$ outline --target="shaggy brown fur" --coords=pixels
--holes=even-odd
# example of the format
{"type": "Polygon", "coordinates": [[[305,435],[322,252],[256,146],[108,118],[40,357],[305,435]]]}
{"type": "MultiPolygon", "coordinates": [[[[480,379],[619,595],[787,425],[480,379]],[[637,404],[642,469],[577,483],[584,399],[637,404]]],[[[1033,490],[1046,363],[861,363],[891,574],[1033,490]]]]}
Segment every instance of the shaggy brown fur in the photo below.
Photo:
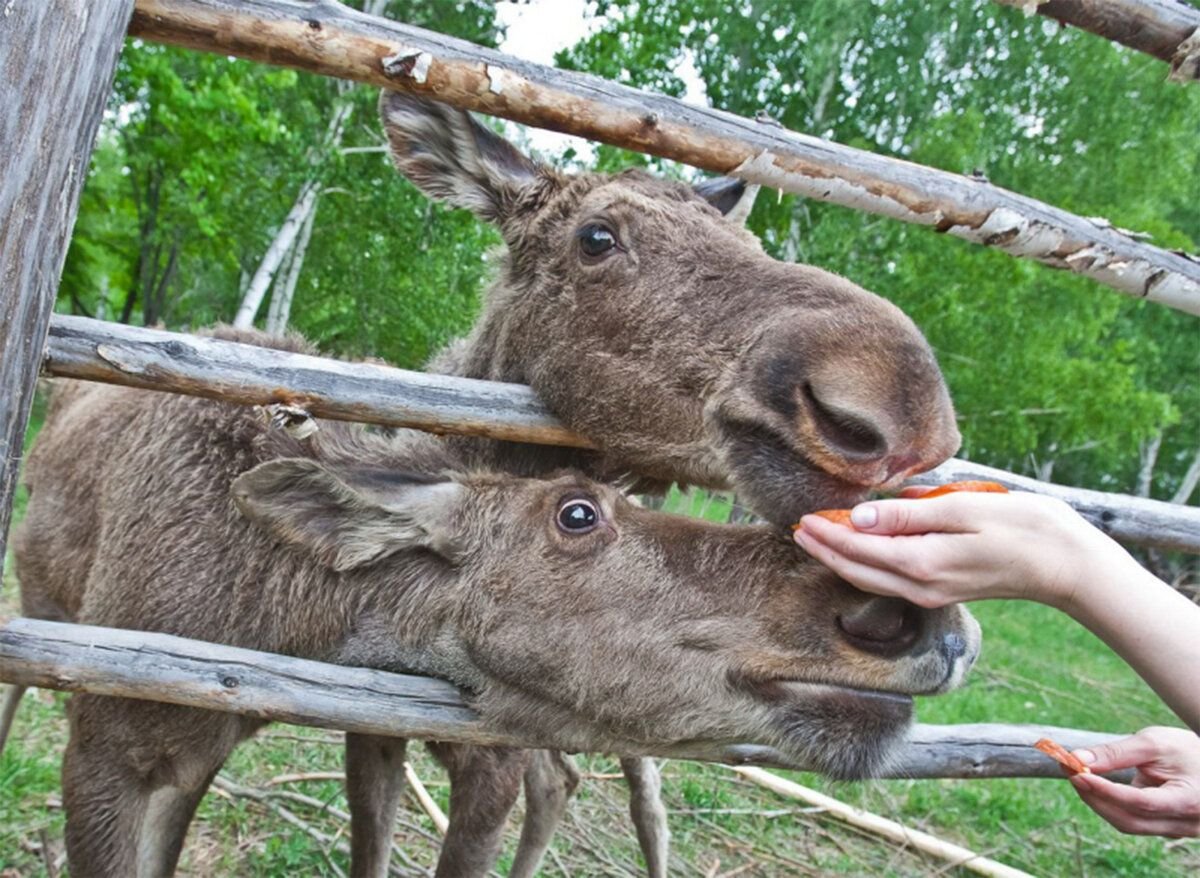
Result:
{"type": "MultiPolygon", "coordinates": [[[[25,610],[94,624],[152,630],[335,662],[432,673],[458,683],[495,728],[536,733],[551,730],[573,749],[610,749],[623,742],[666,743],[690,739],[769,742],[836,775],[857,775],[875,768],[910,719],[910,693],[939,692],[957,683],[972,657],[978,629],[961,609],[905,613],[903,641],[864,642],[844,629],[872,600],[844,584],[768,526],[720,526],[640,509],[615,489],[570,473],[547,481],[461,471],[424,435],[381,436],[329,422],[304,445],[264,426],[249,410],[221,403],[71,382],[61,389],[27,469],[33,499],[15,542],[18,574],[35,600],[25,610]],[[558,526],[560,509],[582,499],[599,511],[598,526],[578,535],[558,526]],[[85,582],[81,607],[54,606],[57,596],[74,596],[85,582]],[[971,645],[970,656],[945,648],[956,639],[971,645]]],[[[261,725],[253,719],[145,702],[76,695],[70,709],[71,739],[63,770],[68,847],[74,875],[167,874],[173,867],[195,804],[233,746],[261,725]]],[[[351,803],[369,806],[380,790],[366,774],[380,764],[376,739],[360,754],[351,738],[351,803]]],[[[498,789],[514,791],[526,762],[504,759],[504,751],[468,749],[443,753],[453,770],[478,758],[496,759],[493,774],[516,773],[498,789]]],[[[456,847],[441,874],[479,875],[489,863],[455,863],[454,856],[489,846],[456,847]]],[[[463,785],[464,807],[508,811],[512,799],[478,802],[463,785]]],[[[496,824],[493,814],[466,823],[496,824]]],[[[389,741],[394,763],[403,744],[389,741]]]]}
{"type": "MultiPolygon", "coordinates": [[[[711,486],[735,485],[746,502],[779,523],[817,506],[847,503],[949,455],[959,442],[949,401],[928,347],[910,322],[889,304],[826,272],[769,260],[753,238],[720,216],[734,209],[736,190],[719,182],[700,191],[638,173],[566,177],[535,163],[461,113],[401,95],[385,95],[381,107],[398,167],[431,195],[473,210],[501,227],[510,250],[474,334],[444,352],[432,366],[441,372],[529,382],[570,426],[595,440],[602,452],[574,452],[468,439],[404,439],[405,466],[426,475],[447,467],[496,469],[543,476],[569,463],[606,480],[635,474],[644,488],[675,480],[711,486]],[[584,252],[584,239],[600,227],[615,245],[597,256],[584,252]]],[[[574,781],[561,758],[510,751],[441,748],[460,789],[496,789],[497,796],[456,795],[441,874],[477,874],[495,859],[497,837],[524,767],[527,785],[547,792],[541,826],[527,824],[514,874],[531,874],[540,849],[527,856],[526,835],[543,845],[574,781]]],[[[400,787],[402,743],[351,735],[348,750],[355,875],[381,874],[386,868],[388,828],[400,787]]],[[[23,595],[28,613],[46,618],[81,618],[82,582],[66,573],[90,569],[96,550],[96,529],[84,525],[79,542],[29,554],[23,595]]],[[[57,404],[91,418],[98,443],[59,452],[83,471],[97,472],[125,430],[70,389],[57,404]]],[[[36,502],[49,518],[78,521],[97,483],[66,480],[36,502]]],[[[639,832],[655,820],[653,766],[627,759],[639,832]]],[[[874,635],[912,611],[878,600],[845,616],[847,628],[874,635]]],[[[269,649],[282,612],[298,611],[262,591],[246,610],[262,618],[251,645],[269,649]]],[[[292,617],[303,628],[331,624],[322,612],[292,617]]],[[[662,830],[646,847],[648,861],[662,860],[662,830]]],[[[144,517],[133,530],[158,534],[144,517]]]]}
{"type": "MultiPolygon", "coordinates": [[[[397,168],[432,197],[472,210],[501,229],[508,248],[475,330],[433,360],[433,372],[529,383],[568,425],[591,438],[603,451],[580,452],[466,438],[448,440],[463,457],[476,465],[539,476],[566,465],[653,491],[671,481],[737,489],[741,501],[776,523],[790,523],[814,508],[849,505],[875,487],[895,484],[909,474],[937,464],[957,448],[959,439],[950,402],[932,354],[914,324],[889,303],[817,267],[779,263],[764,254],[757,240],[721,214],[744,217],[748,210],[735,181],[710,181],[694,189],[637,171],[566,176],[530,160],[466,114],[405,95],[384,92],[379,104],[397,168]],[[587,245],[598,229],[612,246],[595,255],[587,245]]],[[[634,818],[652,878],[665,875],[666,824],[660,809],[645,805],[657,796],[657,776],[652,762],[628,772],[634,818]]],[[[527,821],[512,875],[531,876],[538,855],[526,851],[531,838],[546,838],[561,809],[557,796],[543,804],[527,790],[527,821]]]]}
{"type": "MultiPolygon", "coordinates": [[[[452,440],[477,462],[528,475],[569,464],[608,481],[631,473],[644,480],[735,488],[745,503],[779,525],[817,507],[845,505],[949,458],[960,442],[950,399],[930,348],[913,323],[893,305],[842,278],[815,267],[778,262],[765,254],[754,235],[724,219],[716,207],[690,187],[638,171],[568,176],[531,161],[464,113],[398,93],[383,93],[381,111],[397,168],[432,196],[472,210],[500,227],[507,255],[472,334],[433,360],[431,371],[529,384],[565,424],[599,444],[602,453],[560,451],[469,439],[452,440]],[[597,256],[585,252],[587,234],[599,226],[614,245],[597,256]]],[[[729,210],[728,189],[718,189],[711,201],[729,210]]]]}

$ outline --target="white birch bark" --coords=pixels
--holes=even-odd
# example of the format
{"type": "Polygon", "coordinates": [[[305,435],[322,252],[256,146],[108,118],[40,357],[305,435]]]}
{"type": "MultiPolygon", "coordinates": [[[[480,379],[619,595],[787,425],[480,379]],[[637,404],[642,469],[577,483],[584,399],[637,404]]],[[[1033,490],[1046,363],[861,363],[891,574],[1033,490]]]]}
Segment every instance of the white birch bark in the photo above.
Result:
{"type": "Polygon", "coordinates": [[[1197,448],[1195,455],[1176,493],[1170,501],[1176,504],[1185,504],[1200,482],[1200,448],[1197,448]]]}
{"type": "Polygon", "coordinates": [[[251,328],[260,305],[275,275],[316,203],[320,188],[315,181],[310,180],[304,184],[296,200],[254,274],[247,289],[233,323],[236,328],[251,328]]]}
{"type": "Polygon", "coordinates": [[[267,332],[273,334],[282,334],[288,325],[291,307],[299,277],[301,273],[306,253],[311,238],[318,204],[314,202],[313,209],[309,212],[296,244],[292,249],[287,270],[281,284],[277,280],[270,305],[266,328],[267,332]]]}
{"type": "MultiPolygon", "coordinates": [[[[244,293],[241,304],[233,322],[236,328],[251,328],[261,304],[285,260],[296,245],[297,239],[315,211],[320,192],[319,181],[314,171],[314,176],[305,181],[288,215],[271,243],[244,293]]],[[[350,88],[348,83],[340,81],[336,83],[337,95],[325,135],[320,144],[308,154],[309,164],[316,166],[322,158],[340,147],[346,123],[353,109],[348,96],[350,88]]],[[[378,14],[387,0],[369,0],[365,8],[369,14],[378,14]]]]}

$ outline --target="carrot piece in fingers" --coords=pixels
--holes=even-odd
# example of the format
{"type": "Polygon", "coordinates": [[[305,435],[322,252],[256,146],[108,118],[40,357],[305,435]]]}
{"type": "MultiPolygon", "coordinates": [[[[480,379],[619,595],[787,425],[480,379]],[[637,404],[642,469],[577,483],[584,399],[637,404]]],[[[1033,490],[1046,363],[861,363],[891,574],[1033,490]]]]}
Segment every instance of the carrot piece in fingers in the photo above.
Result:
{"type": "Polygon", "coordinates": [[[979,480],[965,480],[967,481],[952,482],[937,487],[916,499],[928,499],[952,493],[961,492],[984,493],[1008,493],[1008,488],[996,482],[979,480]]]}
{"type": "MultiPolygon", "coordinates": [[[[996,482],[976,480],[969,480],[944,484],[913,499],[926,499],[958,492],[1008,493],[1007,488],[996,482]]],[[[851,509],[827,509],[812,513],[837,524],[853,527],[851,520],[851,509]]],[[[798,522],[792,526],[793,530],[799,530],[802,525],[798,522]]]]}
{"type": "Polygon", "coordinates": [[[1044,738],[1037,741],[1033,746],[1041,752],[1058,762],[1069,774],[1074,775],[1084,773],[1091,773],[1089,768],[1073,754],[1057,743],[1049,739],[1044,738]]]}
{"type": "MultiPolygon", "coordinates": [[[[830,509],[828,510],[821,510],[813,513],[834,523],[847,526],[851,526],[851,509],[830,509]]],[[[799,528],[801,524],[797,523],[794,527],[799,528]]]]}

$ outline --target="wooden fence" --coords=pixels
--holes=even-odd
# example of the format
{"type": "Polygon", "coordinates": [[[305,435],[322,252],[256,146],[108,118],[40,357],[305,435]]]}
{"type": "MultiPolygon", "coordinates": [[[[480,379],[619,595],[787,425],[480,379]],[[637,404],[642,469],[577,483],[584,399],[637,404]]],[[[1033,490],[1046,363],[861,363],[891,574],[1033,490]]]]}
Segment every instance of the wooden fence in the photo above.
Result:
{"type": "MultiPolygon", "coordinates": [[[[0,177],[0,326],[0,559],[3,551],[24,431],[38,371],[248,403],[299,405],[320,416],[553,444],[588,445],[554,420],[527,388],[348,364],[206,339],[50,315],[78,197],[126,24],[139,36],[434,96],[447,103],[641,150],[781,189],[914,222],[1085,276],[1125,293],[1200,314],[1200,262],[1157,248],[1096,220],[1077,216],[989,184],[789,132],[767,121],[745,119],[519,60],[430,32],[360,14],[330,0],[94,0],[49,0],[6,8],[0,52],[6,90],[0,149],[16,169],[0,177]]],[[[161,700],[302,723],[386,734],[539,746],[555,741],[515,741],[487,730],[446,683],[301,661],[157,635],[17,620],[0,630],[0,681],[161,700]],[[425,695],[416,714],[395,701],[414,687],[425,695]]],[[[1058,776],[1055,765],[1027,745],[1048,731],[1071,747],[1105,740],[1099,733],[1010,726],[916,726],[891,775],[909,777],[1058,776]]],[[[981,475],[1064,497],[1122,540],[1200,552],[1200,510],[1049,485],[955,460],[919,480],[926,482],[981,475]]],[[[663,755],[785,765],[781,755],[761,747],[698,745],[663,755]]]]}

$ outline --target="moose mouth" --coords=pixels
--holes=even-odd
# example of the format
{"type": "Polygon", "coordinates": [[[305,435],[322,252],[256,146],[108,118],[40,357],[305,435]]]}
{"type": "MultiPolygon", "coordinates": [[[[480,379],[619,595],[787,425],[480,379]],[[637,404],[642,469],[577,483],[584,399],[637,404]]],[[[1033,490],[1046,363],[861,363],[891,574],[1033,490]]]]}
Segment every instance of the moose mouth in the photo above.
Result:
{"type": "Polygon", "coordinates": [[[804,514],[820,508],[849,507],[869,498],[872,487],[847,481],[828,472],[802,454],[786,440],[764,425],[727,418],[718,413],[709,423],[719,437],[718,446],[727,462],[737,494],[751,507],[762,511],[767,519],[779,526],[792,525],[804,514]]]}
{"type": "Polygon", "coordinates": [[[774,706],[774,723],[780,735],[779,748],[814,770],[838,779],[861,779],[877,775],[887,763],[893,750],[903,739],[913,721],[914,705],[911,695],[830,684],[777,679],[765,685],[763,693],[774,706]]]}

